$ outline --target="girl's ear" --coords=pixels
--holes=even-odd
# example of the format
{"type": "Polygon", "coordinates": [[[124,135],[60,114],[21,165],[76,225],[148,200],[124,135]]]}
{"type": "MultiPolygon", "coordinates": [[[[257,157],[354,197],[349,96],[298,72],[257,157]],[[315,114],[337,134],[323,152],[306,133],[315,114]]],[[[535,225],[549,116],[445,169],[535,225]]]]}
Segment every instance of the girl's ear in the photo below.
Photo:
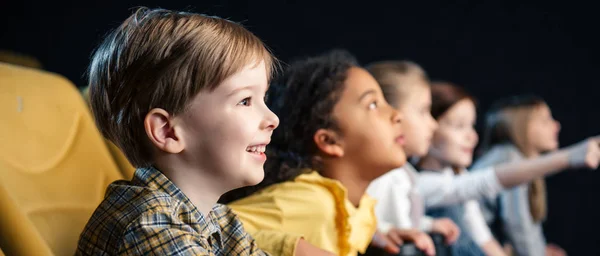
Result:
{"type": "Polygon", "coordinates": [[[318,149],[328,155],[336,157],[344,157],[344,151],[342,141],[340,137],[335,131],[328,129],[319,129],[314,133],[313,139],[318,149]]]}

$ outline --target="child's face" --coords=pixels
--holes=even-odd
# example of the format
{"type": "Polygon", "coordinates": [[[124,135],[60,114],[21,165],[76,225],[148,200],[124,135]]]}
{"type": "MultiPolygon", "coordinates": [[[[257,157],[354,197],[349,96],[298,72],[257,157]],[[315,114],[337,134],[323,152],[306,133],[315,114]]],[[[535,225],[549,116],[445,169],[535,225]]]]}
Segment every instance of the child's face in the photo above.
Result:
{"type": "Polygon", "coordinates": [[[338,124],[341,131],[341,143],[344,153],[343,157],[365,171],[361,178],[368,180],[373,180],[388,171],[401,166],[406,163],[406,156],[403,149],[404,138],[401,128],[401,118],[400,113],[389,105],[385,100],[378,84],[374,78],[363,68],[350,68],[345,84],[345,88],[334,108],[333,115],[338,124]]]}
{"type": "Polygon", "coordinates": [[[527,136],[528,143],[532,149],[540,153],[557,149],[559,145],[558,136],[560,129],[560,123],[554,119],[548,106],[544,104],[536,107],[531,115],[528,125],[527,136]]]}
{"type": "Polygon", "coordinates": [[[268,109],[264,101],[265,94],[268,87],[267,75],[264,62],[257,64],[248,65],[239,72],[224,80],[213,92],[201,92],[196,96],[187,112],[182,116],[185,138],[185,148],[183,152],[190,162],[196,167],[219,178],[228,183],[224,185],[235,188],[259,183],[264,178],[264,171],[263,166],[266,160],[264,152],[266,146],[270,141],[272,132],[279,124],[279,118],[268,109]]]}
{"type": "Polygon", "coordinates": [[[431,115],[431,91],[429,86],[424,80],[420,79],[418,80],[408,89],[410,95],[405,95],[400,105],[396,106],[403,115],[402,127],[406,138],[406,142],[404,146],[404,150],[408,156],[414,156],[421,157],[427,154],[434,132],[437,128],[437,122],[431,115]]]}
{"type": "Polygon", "coordinates": [[[439,123],[439,128],[435,131],[431,146],[429,150],[429,155],[446,165],[450,165],[462,168],[468,167],[472,162],[473,151],[478,142],[478,136],[474,128],[476,117],[476,112],[474,103],[469,99],[463,99],[454,104],[447,112],[438,119],[439,123]]]}

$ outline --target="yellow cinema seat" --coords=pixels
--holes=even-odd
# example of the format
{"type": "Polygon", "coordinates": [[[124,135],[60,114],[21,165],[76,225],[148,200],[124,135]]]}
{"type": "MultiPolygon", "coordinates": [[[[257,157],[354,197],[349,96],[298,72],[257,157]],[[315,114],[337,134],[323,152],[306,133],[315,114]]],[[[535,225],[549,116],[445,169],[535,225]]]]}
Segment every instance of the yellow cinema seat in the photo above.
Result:
{"type": "Polygon", "coordinates": [[[40,61],[37,59],[31,56],[11,51],[7,50],[0,49],[0,62],[1,62],[9,63],[21,66],[39,69],[42,69],[42,65],[40,61]]]}
{"type": "Polygon", "coordinates": [[[122,177],[103,139],[94,124],[88,109],[81,96],[73,84],[61,76],[37,70],[0,63],[0,148],[0,246],[6,255],[74,255],[79,236],[92,213],[101,201],[108,184],[122,177]]]}

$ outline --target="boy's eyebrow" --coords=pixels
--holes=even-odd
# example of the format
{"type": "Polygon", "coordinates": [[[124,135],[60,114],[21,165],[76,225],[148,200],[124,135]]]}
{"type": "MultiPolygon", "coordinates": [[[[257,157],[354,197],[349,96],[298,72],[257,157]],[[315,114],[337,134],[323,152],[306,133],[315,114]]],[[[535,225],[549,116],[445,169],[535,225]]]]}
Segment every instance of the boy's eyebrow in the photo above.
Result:
{"type": "Polygon", "coordinates": [[[374,94],[377,92],[373,89],[371,89],[365,92],[360,96],[358,101],[360,102],[364,98],[368,95],[370,94],[374,94]]]}
{"type": "Polygon", "coordinates": [[[246,86],[239,88],[237,88],[230,92],[227,96],[230,96],[235,94],[239,92],[240,91],[247,90],[251,90],[253,86],[254,87],[256,86],[254,85],[246,85],[246,86]]]}

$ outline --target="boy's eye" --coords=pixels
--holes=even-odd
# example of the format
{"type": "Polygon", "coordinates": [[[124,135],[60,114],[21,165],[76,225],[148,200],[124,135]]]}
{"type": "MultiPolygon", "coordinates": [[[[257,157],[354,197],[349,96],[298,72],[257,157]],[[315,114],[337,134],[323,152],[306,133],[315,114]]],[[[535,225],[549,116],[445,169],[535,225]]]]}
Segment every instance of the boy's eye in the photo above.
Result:
{"type": "Polygon", "coordinates": [[[249,106],[250,106],[251,101],[251,97],[248,97],[244,99],[238,103],[238,105],[249,106]]]}
{"type": "Polygon", "coordinates": [[[376,101],[375,101],[371,103],[370,103],[368,107],[370,109],[376,109],[378,106],[376,101]]]}

